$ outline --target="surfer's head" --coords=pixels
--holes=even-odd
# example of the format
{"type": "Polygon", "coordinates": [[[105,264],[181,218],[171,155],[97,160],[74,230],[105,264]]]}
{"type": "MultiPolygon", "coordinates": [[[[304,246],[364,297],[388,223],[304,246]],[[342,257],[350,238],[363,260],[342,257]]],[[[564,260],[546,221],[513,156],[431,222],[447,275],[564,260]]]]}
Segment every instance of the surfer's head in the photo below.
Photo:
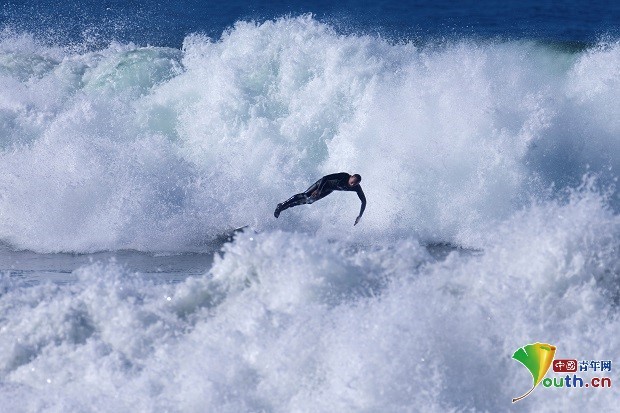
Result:
{"type": "Polygon", "coordinates": [[[358,185],[361,181],[361,176],[358,174],[354,174],[350,176],[348,182],[349,186],[353,187],[354,186],[358,185]]]}

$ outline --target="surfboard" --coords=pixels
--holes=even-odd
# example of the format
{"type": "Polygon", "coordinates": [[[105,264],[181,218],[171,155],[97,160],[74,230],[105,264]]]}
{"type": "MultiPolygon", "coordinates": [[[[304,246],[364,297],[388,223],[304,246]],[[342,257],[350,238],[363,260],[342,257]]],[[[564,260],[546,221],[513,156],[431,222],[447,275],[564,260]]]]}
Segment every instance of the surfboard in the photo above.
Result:
{"type": "Polygon", "coordinates": [[[234,239],[235,235],[236,235],[243,232],[249,228],[249,225],[244,225],[227,231],[217,236],[217,241],[222,243],[232,242],[234,239]]]}
{"type": "Polygon", "coordinates": [[[483,249],[468,247],[466,247],[448,242],[432,242],[423,244],[427,250],[434,258],[438,260],[442,260],[446,258],[451,252],[455,251],[460,254],[471,255],[480,255],[484,253],[483,249]]]}

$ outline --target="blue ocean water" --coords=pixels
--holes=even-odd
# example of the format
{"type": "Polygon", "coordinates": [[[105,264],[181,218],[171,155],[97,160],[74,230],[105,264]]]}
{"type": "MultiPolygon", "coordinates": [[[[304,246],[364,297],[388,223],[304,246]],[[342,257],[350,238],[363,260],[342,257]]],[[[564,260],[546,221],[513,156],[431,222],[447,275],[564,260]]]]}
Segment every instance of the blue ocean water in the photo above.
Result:
{"type": "MultiPolygon", "coordinates": [[[[618,389],[539,389],[513,407],[511,400],[531,388],[530,373],[510,356],[521,346],[539,341],[556,345],[558,359],[619,360],[620,202],[617,185],[620,162],[620,9],[617,2],[256,2],[8,2],[0,6],[0,412],[103,412],[342,412],[581,411],[614,411],[618,389]],[[292,208],[273,218],[274,206],[326,174],[343,171],[362,174],[368,205],[360,224],[353,226],[360,202],[352,193],[334,193],[314,205],[292,208]]],[[[584,380],[601,376],[617,379],[614,367],[609,373],[580,372],[584,380]]]]}
{"type": "Polygon", "coordinates": [[[467,0],[455,2],[446,0],[430,1],[347,1],[337,2],[325,1],[293,2],[280,0],[255,2],[241,1],[220,2],[191,0],[176,2],[157,0],[147,2],[115,0],[69,2],[57,2],[49,0],[37,0],[30,2],[8,2],[1,8],[0,20],[6,24],[40,34],[44,37],[55,36],[65,42],[82,42],[96,39],[99,43],[113,40],[179,48],[189,33],[203,33],[213,38],[219,38],[222,32],[231,27],[238,21],[263,21],[285,16],[297,16],[310,13],[318,20],[327,22],[346,32],[372,33],[404,40],[422,40],[432,38],[453,38],[464,37],[518,39],[525,38],[557,42],[594,43],[604,36],[617,37],[620,17],[620,4],[611,0],[578,1],[521,1],[467,0]]]}

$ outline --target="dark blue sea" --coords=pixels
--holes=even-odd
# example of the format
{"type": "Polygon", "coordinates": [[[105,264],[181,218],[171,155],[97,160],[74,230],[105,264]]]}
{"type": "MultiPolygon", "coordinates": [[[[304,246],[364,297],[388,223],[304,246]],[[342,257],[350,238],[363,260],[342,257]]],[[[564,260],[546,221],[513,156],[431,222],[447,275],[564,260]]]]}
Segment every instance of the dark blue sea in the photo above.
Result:
{"type": "Polygon", "coordinates": [[[614,362],[620,362],[620,199],[617,187],[620,167],[620,1],[529,1],[297,2],[103,1],[95,2],[7,1],[0,4],[0,412],[500,412],[615,411],[618,389],[594,387],[600,377],[618,381],[614,362]],[[566,376],[551,370],[529,396],[513,405],[512,400],[536,385],[536,378],[512,356],[518,348],[538,342],[556,346],[555,358],[585,361],[600,369],[574,373],[589,387],[546,386],[566,376]],[[316,203],[291,208],[274,218],[275,206],[329,173],[360,173],[368,205],[359,223],[360,201],[354,192],[335,192],[316,203]],[[611,370],[600,371],[601,361],[610,361],[611,370]]]}
{"type": "Polygon", "coordinates": [[[486,39],[532,39],[542,41],[591,45],[606,36],[617,37],[619,33],[620,3],[610,0],[576,1],[495,1],[491,0],[433,1],[314,1],[306,2],[284,1],[235,1],[223,2],[188,0],[184,1],[134,1],[112,0],[65,2],[36,0],[25,2],[6,1],[0,10],[0,20],[4,26],[39,34],[44,39],[63,43],[92,42],[101,46],[113,40],[153,46],[180,47],[188,34],[200,33],[216,39],[240,21],[262,22],[275,19],[310,14],[317,20],[331,25],[340,32],[375,35],[401,41],[420,41],[467,38],[486,39]]]}

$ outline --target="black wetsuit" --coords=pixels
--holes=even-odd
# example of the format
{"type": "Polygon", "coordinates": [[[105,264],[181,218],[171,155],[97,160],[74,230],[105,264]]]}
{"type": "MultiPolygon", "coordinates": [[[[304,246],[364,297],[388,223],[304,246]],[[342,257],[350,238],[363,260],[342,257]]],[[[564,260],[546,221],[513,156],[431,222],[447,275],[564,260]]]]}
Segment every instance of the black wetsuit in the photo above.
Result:
{"type": "Polygon", "coordinates": [[[310,204],[325,197],[334,191],[355,191],[362,202],[359,217],[361,217],[366,207],[366,199],[363,191],[360,185],[351,186],[347,183],[351,175],[345,172],[327,175],[320,179],[303,192],[293,196],[283,203],[278,205],[274,214],[276,218],[279,216],[280,212],[291,207],[304,204],[310,204]],[[316,196],[312,195],[316,190],[316,196]]]}

